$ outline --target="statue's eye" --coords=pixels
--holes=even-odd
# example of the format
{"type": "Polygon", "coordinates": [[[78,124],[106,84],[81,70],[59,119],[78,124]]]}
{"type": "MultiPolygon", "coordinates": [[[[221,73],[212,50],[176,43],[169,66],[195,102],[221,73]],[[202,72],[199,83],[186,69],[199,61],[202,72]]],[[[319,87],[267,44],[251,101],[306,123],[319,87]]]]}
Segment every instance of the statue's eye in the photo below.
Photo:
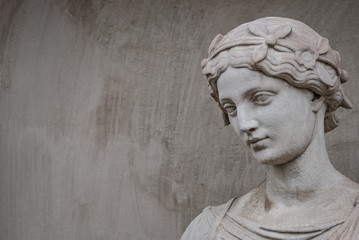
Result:
{"type": "Polygon", "coordinates": [[[232,117],[235,117],[236,115],[236,108],[235,104],[231,103],[225,103],[223,106],[223,107],[227,113],[228,114],[232,117]]]}
{"type": "Polygon", "coordinates": [[[269,104],[271,100],[274,95],[274,93],[268,92],[258,92],[254,94],[252,98],[252,102],[253,102],[258,105],[265,105],[269,104]]]}

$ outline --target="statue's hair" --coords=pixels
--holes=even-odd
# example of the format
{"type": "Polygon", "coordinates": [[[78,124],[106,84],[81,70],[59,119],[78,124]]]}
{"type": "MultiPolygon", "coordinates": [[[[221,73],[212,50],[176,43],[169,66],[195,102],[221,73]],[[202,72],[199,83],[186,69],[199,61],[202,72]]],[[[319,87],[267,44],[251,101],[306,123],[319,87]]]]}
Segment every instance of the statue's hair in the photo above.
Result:
{"type": "Polygon", "coordinates": [[[338,52],[331,49],[327,39],[323,38],[313,30],[303,23],[294,20],[283,18],[270,17],[259,19],[255,21],[241,25],[231,31],[226,36],[219,35],[213,40],[209,49],[209,57],[202,61],[203,72],[207,77],[212,97],[218,102],[223,112],[225,125],[229,124],[228,115],[219,102],[217,83],[219,77],[229,66],[235,68],[245,67],[252,70],[259,71],[268,76],[282,79],[295,87],[307,89],[321,96],[325,96],[325,102],[327,107],[325,118],[325,131],[327,132],[338,126],[339,122],[334,112],[339,107],[351,108],[351,104],[345,95],[341,84],[348,80],[348,72],[339,68],[340,62],[340,56],[338,52]]]}

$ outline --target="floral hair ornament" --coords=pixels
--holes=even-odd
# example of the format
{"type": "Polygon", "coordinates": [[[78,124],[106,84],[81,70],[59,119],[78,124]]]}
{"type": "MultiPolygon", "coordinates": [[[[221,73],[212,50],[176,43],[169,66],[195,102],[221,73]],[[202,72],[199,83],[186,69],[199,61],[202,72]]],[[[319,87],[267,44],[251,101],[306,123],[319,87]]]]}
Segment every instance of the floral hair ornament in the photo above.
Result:
{"type": "Polygon", "coordinates": [[[256,63],[264,59],[267,55],[268,50],[268,46],[273,46],[277,43],[278,39],[284,38],[291,32],[292,28],[290,25],[282,25],[276,26],[271,30],[267,29],[267,27],[261,24],[255,23],[257,22],[252,22],[252,23],[248,25],[248,30],[254,35],[265,38],[264,39],[263,44],[259,45],[253,52],[252,59],[253,57],[253,62],[256,63]]]}

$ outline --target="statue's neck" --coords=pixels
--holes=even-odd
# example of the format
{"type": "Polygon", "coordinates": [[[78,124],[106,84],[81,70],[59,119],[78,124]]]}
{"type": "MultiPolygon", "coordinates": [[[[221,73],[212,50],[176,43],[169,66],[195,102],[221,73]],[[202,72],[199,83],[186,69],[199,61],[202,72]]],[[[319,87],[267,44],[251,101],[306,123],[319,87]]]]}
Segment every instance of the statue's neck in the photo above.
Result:
{"type": "Polygon", "coordinates": [[[316,129],[317,132],[313,135],[311,142],[305,151],[301,155],[289,162],[281,165],[269,165],[267,171],[267,182],[266,193],[268,198],[271,202],[289,206],[300,203],[304,203],[320,196],[320,192],[331,189],[330,188],[333,184],[338,181],[341,175],[336,171],[330,162],[325,145],[324,132],[321,132],[316,129]]]}

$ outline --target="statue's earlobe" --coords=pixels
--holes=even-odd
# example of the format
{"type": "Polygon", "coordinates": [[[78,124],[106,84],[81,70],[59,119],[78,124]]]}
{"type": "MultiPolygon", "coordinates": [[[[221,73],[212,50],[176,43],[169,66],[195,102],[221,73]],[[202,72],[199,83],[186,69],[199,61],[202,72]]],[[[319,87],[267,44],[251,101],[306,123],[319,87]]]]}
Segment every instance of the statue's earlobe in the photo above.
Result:
{"type": "Polygon", "coordinates": [[[318,112],[324,104],[325,97],[315,93],[313,93],[313,97],[311,103],[313,113],[314,112],[318,112]]]}

